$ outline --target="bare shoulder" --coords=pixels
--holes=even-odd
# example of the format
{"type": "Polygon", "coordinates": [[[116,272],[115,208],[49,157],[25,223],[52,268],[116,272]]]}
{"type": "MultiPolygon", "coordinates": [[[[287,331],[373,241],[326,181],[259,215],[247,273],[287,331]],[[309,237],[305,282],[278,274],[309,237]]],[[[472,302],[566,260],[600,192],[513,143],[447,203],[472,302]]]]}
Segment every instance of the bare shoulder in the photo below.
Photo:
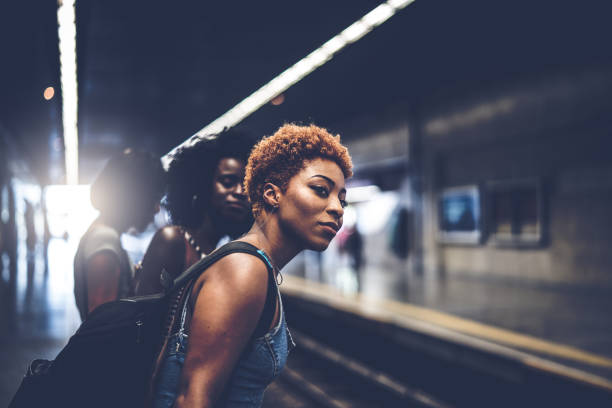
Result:
{"type": "Polygon", "coordinates": [[[267,285],[268,273],[267,268],[263,261],[257,257],[246,253],[232,253],[221,258],[204,273],[199,277],[194,289],[198,292],[204,284],[212,284],[216,286],[232,288],[232,291],[238,295],[250,297],[260,297],[265,298],[267,285]]]}
{"type": "Polygon", "coordinates": [[[153,253],[158,255],[158,257],[164,258],[168,257],[173,258],[172,254],[180,254],[180,260],[183,257],[185,242],[184,234],[181,228],[177,226],[167,226],[158,230],[153,237],[147,249],[147,253],[153,253]]]}
{"type": "Polygon", "coordinates": [[[177,226],[172,225],[170,226],[166,226],[158,230],[155,234],[151,242],[160,244],[165,245],[183,245],[184,239],[184,233],[182,229],[177,226]]]}
{"type": "Polygon", "coordinates": [[[156,293],[161,290],[159,279],[161,270],[164,269],[173,276],[178,276],[183,269],[186,248],[184,236],[182,230],[176,226],[167,226],[157,231],[151,241],[142,259],[142,269],[139,275],[136,279],[136,295],[142,295],[156,293]]]}

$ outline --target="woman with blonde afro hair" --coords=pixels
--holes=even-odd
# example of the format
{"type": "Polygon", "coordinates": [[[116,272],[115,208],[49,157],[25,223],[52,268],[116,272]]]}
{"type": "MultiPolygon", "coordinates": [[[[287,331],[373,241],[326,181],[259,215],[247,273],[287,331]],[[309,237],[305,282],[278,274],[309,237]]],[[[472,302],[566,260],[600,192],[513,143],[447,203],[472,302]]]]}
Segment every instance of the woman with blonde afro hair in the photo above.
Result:
{"type": "Polygon", "coordinates": [[[188,334],[168,348],[180,355],[180,375],[170,375],[160,387],[167,393],[159,392],[154,407],[234,407],[261,407],[265,388],[277,376],[284,365],[293,343],[287,325],[277,284],[281,269],[303,249],[325,250],[342,225],[346,194],[345,179],[352,175],[352,163],[346,148],[340,144],[340,138],[315,125],[303,126],[285,124],[273,135],[265,138],[254,147],[248,160],[244,186],[252,206],[255,221],[248,233],[227,245],[241,245],[251,248],[251,253],[232,253],[219,259],[201,274],[193,286],[190,295],[188,334]],[[172,379],[181,377],[177,385],[172,379]]]}

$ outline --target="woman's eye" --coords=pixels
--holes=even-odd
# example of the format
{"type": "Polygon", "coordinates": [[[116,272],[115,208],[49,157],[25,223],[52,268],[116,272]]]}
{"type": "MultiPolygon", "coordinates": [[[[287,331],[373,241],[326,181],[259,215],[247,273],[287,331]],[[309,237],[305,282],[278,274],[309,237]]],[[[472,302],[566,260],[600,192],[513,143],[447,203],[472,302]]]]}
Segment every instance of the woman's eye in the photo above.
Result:
{"type": "Polygon", "coordinates": [[[219,181],[224,187],[228,188],[232,186],[237,183],[237,180],[235,178],[231,177],[222,177],[219,181]]]}
{"type": "Polygon", "coordinates": [[[340,203],[342,208],[344,208],[349,204],[345,201],[347,200],[342,200],[341,198],[340,203]]]}
{"type": "Polygon", "coordinates": [[[324,197],[328,197],[329,193],[327,189],[327,188],[320,186],[312,186],[312,189],[320,196],[326,198],[324,197]]]}

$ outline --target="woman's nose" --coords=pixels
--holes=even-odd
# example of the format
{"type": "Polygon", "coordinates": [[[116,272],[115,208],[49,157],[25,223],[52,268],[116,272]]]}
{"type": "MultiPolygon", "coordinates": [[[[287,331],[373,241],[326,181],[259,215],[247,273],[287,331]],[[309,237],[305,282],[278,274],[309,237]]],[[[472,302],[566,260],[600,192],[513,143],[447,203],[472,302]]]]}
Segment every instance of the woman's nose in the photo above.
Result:
{"type": "Polygon", "coordinates": [[[243,183],[239,183],[235,186],[234,190],[234,194],[241,196],[244,196],[244,188],[242,184],[243,183]]]}
{"type": "Polygon", "coordinates": [[[328,208],[328,212],[333,215],[334,215],[336,219],[340,219],[343,216],[344,212],[344,208],[343,208],[341,200],[337,199],[333,199],[328,208]]]}

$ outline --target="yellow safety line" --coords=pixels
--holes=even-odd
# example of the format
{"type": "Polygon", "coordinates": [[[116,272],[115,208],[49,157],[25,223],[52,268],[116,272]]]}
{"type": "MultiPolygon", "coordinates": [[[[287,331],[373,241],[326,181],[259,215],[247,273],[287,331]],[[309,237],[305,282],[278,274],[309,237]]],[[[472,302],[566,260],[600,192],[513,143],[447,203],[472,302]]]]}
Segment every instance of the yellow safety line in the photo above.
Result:
{"type": "Polygon", "coordinates": [[[286,284],[280,287],[287,291],[297,293],[304,293],[331,303],[336,303],[340,302],[354,310],[370,315],[372,306],[383,311],[417,319],[463,333],[520,348],[525,349],[601,367],[612,368],[612,359],[569,346],[544,340],[538,338],[491,326],[426,308],[391,300],[378,300],[361,295],[345,296],[338,290],[328,285],[306,280],[295,276],[286,276],[286,284]]]}

